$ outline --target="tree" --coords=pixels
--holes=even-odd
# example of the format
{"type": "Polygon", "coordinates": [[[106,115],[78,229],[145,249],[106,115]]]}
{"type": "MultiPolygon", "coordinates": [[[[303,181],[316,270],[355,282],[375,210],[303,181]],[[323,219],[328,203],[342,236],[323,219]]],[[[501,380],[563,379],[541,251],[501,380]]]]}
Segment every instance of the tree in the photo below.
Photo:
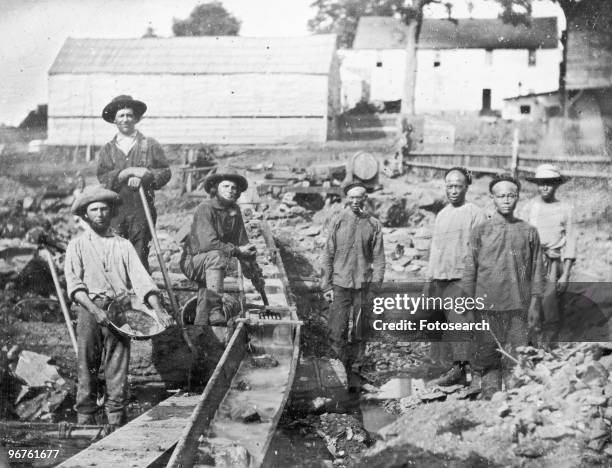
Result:
{"type": "MultiPolygon", "coordinates": [[[[566,104],[567,100],[566,81],[568,45],[568,31],[570,31],[576,18],[578,3],[590,1],[588,0],[551,0],[559,5],[563,12],[566,20],[566,28],[562,33],[561,37],[562,55],[562,60],[560,64],[559,83],[559,90],[560,104],[562,115],[567,116],[568,107],[566,104]]],[[[528,21],[531,15],[533,0],[496,0],[502,7],[503,11],[501,17],[506,21],[518,20],[522,18],[528,21]]]]}
{"type": "Polygon", "coordinates": [[[363,16],[394,16],[398,9],[402,4],[403,0],[315,0],[311,6],[317,9],[316,15],[308,23],[309,30],[316,33],[334,33],[338,35],[338,46],[344,48],[351,48],[355,35],[359,19],[363,16]]]}
{"type": "Polygon", "coordinates": [[[173,18],[173,29],[174,36],[235,36],[239,33],[241,22],[224,8],[220,1],[214,1],[196,6],[187,19],[183,20],[173,18]]]}

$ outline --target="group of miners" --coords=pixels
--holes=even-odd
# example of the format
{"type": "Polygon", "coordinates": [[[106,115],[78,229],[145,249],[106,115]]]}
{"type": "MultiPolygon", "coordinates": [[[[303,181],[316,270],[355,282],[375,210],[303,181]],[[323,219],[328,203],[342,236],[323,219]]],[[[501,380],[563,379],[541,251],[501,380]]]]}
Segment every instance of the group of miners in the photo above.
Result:
{"type": "MultiPolygon", "coordinates": [[[[146,211],[150,213],[154,225],[156,217],[154,202],[155,192],[170,182],[171,172],[162,148],[157,141],[142,134],[135,127],[147,109],[146,104],[125,94],[112,100],[103,110],[102,119],[117,126],[117,135],[100,150],[97,163],[97,177],[101,184],[86,187],[77,195],[71,211],[83,220],[84,231],[70,242],[65,256],[65,274],[68,294],[77,313],[78,377],[76,408],[79,424],[95,424],[98,420],[100,396],[103,401],[108,423],[112,428],[124,424],[127,418],[128,374],[130,340],[109,327],[111,304],[130,307],[132,295],[153,311],[162,327],[170,326],[174,320],[164,309],[160,292],[150,275],[148,259],[153,226],[149,225],[146,211]],[[98,375],[102,365],[104,369],[105,383],[99,382],[98,375]]],[[[205,189],[211,197],[197,207],[189,232],[185,233],[180,267],[186,276],[198,284],[199,289],[194,324],[205,326],[224,326],[228,319],[222,303],[224,274],[233,256],[241,262],[243,275],[250,279],[259,291],[264,285],[263,276],[255,261],[256,247],[249,243],[241,213],[236,201],[248,186],[247,180],[238,173],[214,173],[205,180],[205,189]]]]}
{"type": "MultiPolygon", "coordinates": [[[[502,369],[508,367],[497,347],[501,346],[509,353],[517,346],[527,343],[529,330],[542,321],[550,331],[559,320],[557,298],[567,286],[576,251],[571,207],[555,198],[556,188],[566,180],[554,166],[542,165],[533,179],[538,185],[541,197],[529,203],[523,221],[514,215],[521,186],[517,179],[509,175],[495,176],[488,187],[496,211],[487,217],[482,209],[465,200],[472,174],[460,167],[451,169],[443,176],[449,204],[438,213],[433,233],[425,293],[439,297],[484,296],[493,300],[490,309],[462,314],[445,310],[447,322],[487,319],[493,332],[471,337],[449,337],[431,346],[434,352],[450,345],[452,368],[435,382],[441,386],[465,382],[468,371],[481,378],[482,393],[486,398],[501,387],[502,369]]],[[[160,144],[140,133],[135,127],[147,109],[146,104],[123,94],[112,100],[103,110],[102,119],[117,126],[117,135],[102,148],[98,156],[97,176],[102,185],[85,187],[75,200],[72,210],[86,225],[85,231],[70,242],[66,253],[65,270],[68,294],[78,314],[78,382],[76,404],[79,424],[95,423],[99,408],[98,397],[102,386],[97,377],[103,363],[105,378],[104,406],[109,424],[115,427],[126,422],[130,341],[109,328],[108,305],[132,293],[154,311],[162,327],[172,325],[173,319],[164,309],[160,292],[150,275],[148,257],[153,226],[148,225],[143,196],[155,223],[154,193],[169,182],[171,173],[160,144]]],[[[373,296],[384,292],[385,254],[381,223],[368,210],[367,187],[357,181],[344,186],[348,206],[332,221],[322,261],[322,289],[325,298],[331,303],[329,319],[330,345],[346,367],[350,390],[359,389],[365,346],[367,308],[373,296]]],[[[184,233],[180,268],[199,287],[194,325],[223,326],[228,321],[222,303],[224,275],[233,256],[240,262],[242,272],[260,291],[265,282],[255,260],[256,248],[249,241],[237,200],[249,185],[244,177],[231,171],[210,175],[203,186],[210,197],[197,207],[188,231],[184,233]]]]}
{"type": "MultiPolygon", "coordinates": [[[[437,298],[482,298],[485,309],[445,308],[428,312],[433,320],[442,320],[448,323],[483,322],[488,324],[488,330],[466,333],[459,325],[431,343],[431,357],[438,362],[451,361],[450,370],[428,384],[446,386],[460,384],[468,385],[485,399],[502,389],[502,379],[507,388],[513,385],[511,369],[517,347],[528,344],[550,344],[557,338],[561,321],[559,298],[567,288],[576,252],[576,236],[571,206],[556,197],[557,188],[567,180],[554,165],[542,164],[528,180],[537,184],[539,196],[527,203],[519,216],[515,215],[522,183],[511,174],[498,174],[491,179],[489,190],[494,209],[489,213],[465,199],[472,180],[471,172],[461,167],[450,168],[443,176],[448,203],[436,216],[423,295],[437,298]]],[[[386,269],[381,225],[366,209],[366,187],[360,184],[350,184],[345,189],[349,208],[333,222],[323,257],[323,288],[325,297],[332,303],[329,322],[331,346],[345,364],[351,391],[359,388],[365,347],[364,335],[369,332],[363,311],[371,310],[372,297],[385,291],[380,289],[386,269]]]]}

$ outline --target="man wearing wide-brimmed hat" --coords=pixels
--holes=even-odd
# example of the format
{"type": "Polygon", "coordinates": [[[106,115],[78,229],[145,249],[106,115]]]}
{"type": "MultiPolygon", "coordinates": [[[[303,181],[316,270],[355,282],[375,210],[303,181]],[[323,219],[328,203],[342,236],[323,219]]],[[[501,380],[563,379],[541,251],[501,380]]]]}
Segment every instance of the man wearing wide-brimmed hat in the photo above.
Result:
{"type": "Polygon", "coordinates": [[[111,223],[119,235],[130,240],[134,246],[145,268],[149,270],[148,260],[149,246],[152,236],[148,227],[144,210],[139,193],[139,187],[143,186],[154,222],[156,218],[154,203],[154,191],[160,189],[168,183],[171,173],[162,148],[156,140],[142,135],[135,127],[147,109],[146,104],[127,95],[116,96],[103,110],[102,119],[117,126],[118,132],[114,138],[101,148],[98,157],[97,175],[100,182],[120,195],[122,203],[111,223]]]}
{"type": "Polygon", "coordinates": [[[332,348],[345,367],[348,379],[349,391],[354,392],[360,388],[360,375],[365,349],[365,330],[366,308],[372,292],[380,287],[383,280],[385,269],[385,256],[381,223],[364,209],[367,199],[366,186],[360,182],[353,182],[345,185],[344,190],[349,206],[334,221],[331,227],[322,259],[323,274],[322,279],[322,288],[325,298],[330,302],[329,333],[332,348]],[[353,327],[349,330],[349,322],[353,322],[353,327]]]}
{"type": "Polygon", "coordinates": [[[210,199],[203,201],[196,209],[189,232],[184,239],[184,249],[180,264],[184,274],[199,285],[195,325],[225,326],[227,320],[222,309],[223,282],[228,264],[232,257],[237,257],[241,263],[244,276],[251,279],[257,289],[263,287],[263,281],[259,268],[255,262],[256,248],[249,242],[241,212],[236,202],[240,196],[248,187],[247,181],[243,176],[231,171],[225,171],[208,176],[204,184],[205,191],[210,195],[210,199]]]}
{"type": "Polygon", "coordinates": [[[141,263],[131,242],[114,234],[110,228],[111,216],[122,202],[118,194],[101,186],[87,186],[77,197],[72,207],[72,212],[83,219],[86,225],[85,232],[71,240],[67,248],[64,267],[68,294],[74,304],[78,316],[77,331],[78,357],[78,381],[76,402],[75,406],[80,424],[95,424],[98,411],[97,398],[99,382],[98,375],[103,359],[106,384],[106,397],[105,408],[109,425],[116,426],[125,423],[128,392],[127,380],[130,348],[129,339],[119,336],[108,327],[109,318],[105,307],[132,290],[144,304],[148,304],[154,310],[162,326],[168,326],[172,319],[162,308],[157,287],[141,263]]]}
{"type": "Polygon", "coordinates": [[[543,259],[546,272],[547,282],[542,301],[542,333],[541,338],[545,341],[550,341],[555,339],[559,329],[561,319],[560,315],[559,298],[566,290],[570,279],[570,272],[576,257],[576,243],[577,235],[574,223],[573,209],[570,204],[560,201],[556,196],[557,188],[568,180],[557,167],[551,164],[542,164],[536,168],[534,176],[525,178],[529,181],[537,184],[539,196],[529,201],[521,211],[519,216],[537,228],[543,250],[543,259]]]}

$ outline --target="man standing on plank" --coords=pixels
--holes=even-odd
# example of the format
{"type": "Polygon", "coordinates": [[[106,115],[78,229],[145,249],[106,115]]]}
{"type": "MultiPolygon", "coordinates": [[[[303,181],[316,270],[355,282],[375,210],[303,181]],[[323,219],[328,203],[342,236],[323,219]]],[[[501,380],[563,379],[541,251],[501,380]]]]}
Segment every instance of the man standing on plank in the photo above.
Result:
{"type": "Polygon", "coordinates": [[[365,185],[359,182],[347,184],[344,189],[349,205],[332,224],[322,261],[323,270],[322,287],[325,298],[331,303],[329,323],[331,345],[339,359],[343,362],[348,378],[349,391],[357,391],[360,385],[359,377],[365,350],[364,330],[365,318],[365,307],[368,302],[368,294],[377,292],[383,280],[385,268],[385,257],[381,223],[364,210],[367,197],[365,185]],[[349,330],[349,322],[353,323],[352,330],[349,330]]]}
{"type": "Polygon", "coordinates": [[[134,246],[143,265],[150,272],[148,262],[149,246],[152,236],[148,226],[144,209],[138,188],[143,187],[154,223],[156,219],[154,203],[154,191],[160,189],[167,184],[172,176],[162,148],[156,140],[146,137],[135,128],[147,108],[146,104],[127,95],[122,95],[113,99],[103,110],[102,119],[117,126],[118,132],[112,140],[102,147],[98,156],[97,176],[100,182],[120,195],[122,203],[112,222],[112,226],[119,235],[129,240],[134,246]]]}
{"type": "Polygon", "coordinates": [[[472,366],[476,374],[482,377],[482,397],[488,399],[502,387],[502,377],[509,377],[513,363],[499,351],[514,355],[516,348],[527,344],[528,331],[536,325],[539,316],[544,283],[541,246],[536,228],[515,217],[514,212],[519,197],[520,183],[508,173],[493,177],[489,188],[496,210],[491,218],[476,226],[472,231],[470,239],[470,251],[466,257],[462,288],[468,297],[483,298],[486,306],[482,311],[474,310],[475,321],[483,321],[489,324],[491,330],[477,332],[472,355],[472,366]]]}
{"type": "MultiPolygon", "coordinates": [[[[448,170],[444,177],[446,195],[449,202],[436,216],[432,239],[425,291],[426,296],[444,298],[460,295],[460,281],[463,275],[465,257],[468,251],[470,234],[473,228],[485,220],[485,215],[479,207],[466,201],[466,194],[472,181],[470,173],[463,167],[455,167],[448,170]]],[[[466,368],[469,360],[469,338],[460,332],[444,332],[442,342],[432,342],[432,348],[441,351],[442,356],[431,356],[435,358],[452,358],[452,368],[436,380],[430,381],[430,385],[450,386],[461,382],[466,383],[466,368]]],[[[443,313],[449,323],[464,322],[468,319],[467,315],[444,309],[443,313]]]]}
{"type": "Polygon", "coordinates": [[[144,304],[148,304],[155,312],[161,325],[165,327],[171,325],[172,319],[162,308],[157,287],[142,265],[132,244],[127,240],[115,235],[110,228],[112,214],[121,202],[118,194],[102,187],[89,186],[84,189],[74,202],[72,212],[83,219],[87,226],[85,232],[70,241],[67,249],[64,266],[68,295],[75,305],[78,317],[77,330],[78,360],[78,381],[76,403],[79,424],[96,424],[95,416],[99,409],[97,404],[98,384],[98,373],[103,361],[106,386],[106,399],[105,406],[108,422],[112,427],[126,423],[126,410],[128,395],[128,369],[130,350],[130,342],[128,338],[119,335],[108,326],[107,305],[132,290],[144,304]]]}

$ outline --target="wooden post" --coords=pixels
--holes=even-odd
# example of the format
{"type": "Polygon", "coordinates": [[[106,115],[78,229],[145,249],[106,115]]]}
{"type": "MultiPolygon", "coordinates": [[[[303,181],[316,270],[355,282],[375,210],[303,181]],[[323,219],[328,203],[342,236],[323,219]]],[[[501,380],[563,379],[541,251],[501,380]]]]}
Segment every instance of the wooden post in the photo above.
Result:
{"type": "Polygon", "coordinates": [[[510,168],[511,172],[514,177],[517,177],[518,172],[519,158],[519,129],[515,127],[514,132],[512,147],[511,163],[510,168]]]}

